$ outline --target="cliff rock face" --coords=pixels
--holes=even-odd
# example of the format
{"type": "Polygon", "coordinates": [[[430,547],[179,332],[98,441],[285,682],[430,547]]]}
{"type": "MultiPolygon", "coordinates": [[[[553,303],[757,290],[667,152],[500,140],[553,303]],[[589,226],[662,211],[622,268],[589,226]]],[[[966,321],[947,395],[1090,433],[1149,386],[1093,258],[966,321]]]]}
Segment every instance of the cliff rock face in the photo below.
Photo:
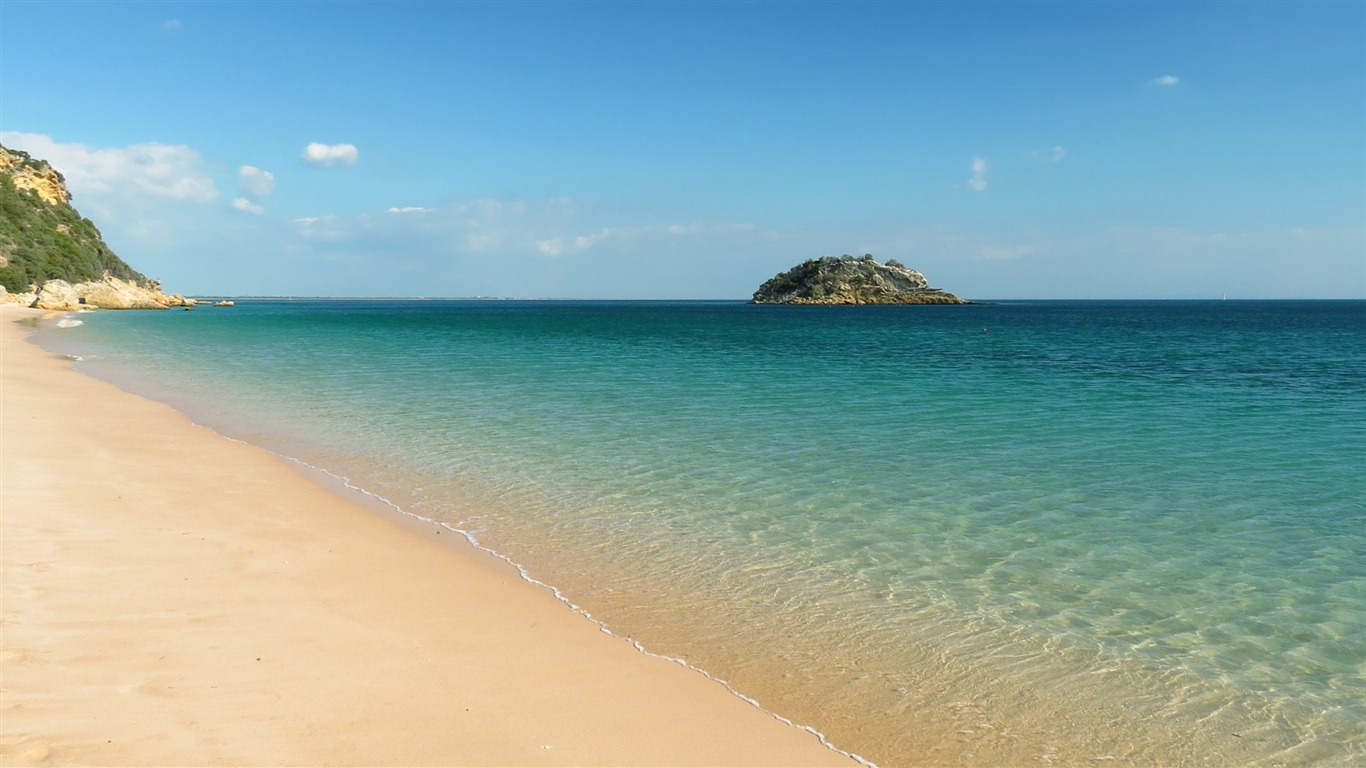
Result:
{"type": "Polygon", "coordinates": [[[34,308],[56,311],[74,311],[86,309],[167,309],[173,307],[191,307],[197,304],[196,300],[177,294],[164,294],[153,280],[147,287],[107,276],[101,280],[72,284],[60,279],[47,280],[37,290],[24,293],[9,293],[0,285],[0,303],[16,303],[34,308]]]}
{"type": "Polygon", "coordinates": [[[0,285],[0,304],[10,303],[19,304],[22,306],[31,306],[36,301],[37,295],[37,291],[31,291],[16,293],[11,293],[2,285],[0,285]]]}
{"type": "Polygon", "coordinates": [[[37,296],[31,306],[38,309],[59,310],[75,310],[80,308],[80,302],[75,287],[63,280],[53,279],[45,282],[37,292],[37,296]]]}
{"type": "Polygon", "coordinates": [[[9,174],[16,189],[33,191],[44,202],[50,205],[68,204],[71,196],[66,188],[64,177],[45,162],[32,160],[24,153],[18,152],[0,147],[0,174],[9,174]]]}
{"type": "Polygon", "coordinates": [[[0,146],[0,303],[19,303],[44,309],[69,310],[84,308],[162,308],[193,305],[193,300],[163,293],[158,283],[138,273],[109,249],[95,225],[72,208],[63,177],[45,161],[34,159],[26,153],[0,146]]]}
{"type": "Polygon", "coordinates": [[[115,309],[140,309],[163,308],[170,305],[158,300],[156,294],[144,288],[111,277],[96,283],[84,283],[77,286],[78,300],[82,300],[84,304],[100,308],[115,309]]]}
{"type": "Polygon", "coordinates": [[[970,303],[940,289],[931,287],[922,274],[893,260],[881,264],[870,255],[857,258],[846,255],[841,257],[825,257],[809,260],[765,282],[753,295],[752,304],[965,304],[970,303]]]}

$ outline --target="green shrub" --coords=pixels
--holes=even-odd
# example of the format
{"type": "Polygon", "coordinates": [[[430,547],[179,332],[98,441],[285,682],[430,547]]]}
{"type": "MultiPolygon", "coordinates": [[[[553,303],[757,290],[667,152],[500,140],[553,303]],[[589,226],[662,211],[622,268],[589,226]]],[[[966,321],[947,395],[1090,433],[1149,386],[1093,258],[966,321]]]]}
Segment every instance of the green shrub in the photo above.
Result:
{"type": "MultiPolygon", "coordinates": [[[[18,190],[9,174],[0,174],[0,253],[7,262],[0,270],[0,283],[10,292],[25,292],[32,285],[59,278],[74,283],[101,279],[106,272],[114,277],[144,284],[147,278],[134,270],[108,248],[94,224],[81,216],[68,204],[49,205],[31,190],[18,190]]],[[[37,163],[21,153],[14,152],[22,156],[24,165],[37,163]]]]}

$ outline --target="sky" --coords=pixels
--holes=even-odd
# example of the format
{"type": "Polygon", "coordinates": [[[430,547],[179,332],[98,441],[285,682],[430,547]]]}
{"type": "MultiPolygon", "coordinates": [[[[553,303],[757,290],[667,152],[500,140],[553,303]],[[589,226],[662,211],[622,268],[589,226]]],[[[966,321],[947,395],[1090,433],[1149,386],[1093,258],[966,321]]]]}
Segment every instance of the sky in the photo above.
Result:
{"type": "Polygon", "coordinates": [[[185,294],[742,300],[773,275],[811,257],[869,253],[919,269],[934,285],[971,299],[1270,298],[1366,298],[1366,2],[154,2],[0,2],[0,143],[48,160],[66,176],[75,204],[126,262],[185,294]]]}

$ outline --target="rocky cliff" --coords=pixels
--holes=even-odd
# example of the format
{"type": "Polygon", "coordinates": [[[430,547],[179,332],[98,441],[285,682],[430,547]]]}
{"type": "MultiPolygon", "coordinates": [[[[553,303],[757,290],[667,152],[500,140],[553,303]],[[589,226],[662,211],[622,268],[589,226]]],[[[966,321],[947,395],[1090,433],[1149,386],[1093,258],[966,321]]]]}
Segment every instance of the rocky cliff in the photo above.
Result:
{"type": "Polygon", "coordinates": [[[74,209],[63,177],[45,161],[34,159],[26,153],[0,146],[0,302],[14,302],[45,309],[112,308],[161,308],[193,304],[182,296],[163,294],[158,283],[137,272],[109,249],[97,228],[74,209]]]}
{"type": "Polygon", "coordinates": [[[32,159],[27,153],[15,150],[9,150],[0,145],[0,174],[9,175],[16,190],[32,191],[44,202],[50,205],[68,204],[71,196],[65,186],[65,179],[54,169],[44,161],[32,159]]]}
{"type": "Polygon", "coordinates": [[[837,258],[829,256],[806,261],[764,283],[753,295],[752,304],[966,304],[970,303],[940,289],[931,287],[922,274],[899,263],[893,259],[884,264],[867,255],[858,258],[846,255],[837,258]]]}

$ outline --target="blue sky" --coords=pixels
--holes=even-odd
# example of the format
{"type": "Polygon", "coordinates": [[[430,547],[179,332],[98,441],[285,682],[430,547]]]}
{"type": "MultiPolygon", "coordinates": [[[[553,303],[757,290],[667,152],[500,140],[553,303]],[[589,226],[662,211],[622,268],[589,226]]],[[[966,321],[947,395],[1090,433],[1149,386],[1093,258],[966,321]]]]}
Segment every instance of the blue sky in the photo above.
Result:
{"type": "Polygon", "coordinates": [[[4,1],[0,13],[0,142],[48,159],[67,176],[77,206],[133,266],[185,293],[622,298],[744,298],[771,275],[809,257],[868,252],[919,268],[934,284],[971,298],[1366,298],[1366,3],[943,2],[100,3],[4,1]]]}

